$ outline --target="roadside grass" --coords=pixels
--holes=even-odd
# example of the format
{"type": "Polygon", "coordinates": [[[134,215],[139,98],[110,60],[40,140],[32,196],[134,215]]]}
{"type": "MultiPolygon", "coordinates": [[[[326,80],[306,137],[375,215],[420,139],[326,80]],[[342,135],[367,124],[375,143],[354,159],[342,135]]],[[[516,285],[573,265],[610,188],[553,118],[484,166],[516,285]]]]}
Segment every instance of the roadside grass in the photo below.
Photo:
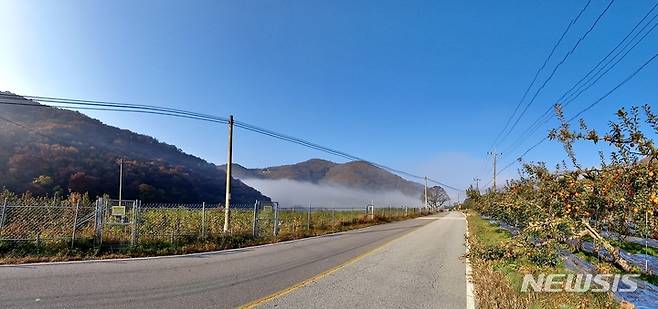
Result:
{"type": "Polygon", "coordinates": [[[645,246],[640,244],[629,242],[625,242],[617,240],[611,240],[610,243],[614,246],[624,250],[630,253],[637,254],[645,254],[653,256],[658,257],[658,249],[653,247],[645,246]]]}
{"type": "Polygon", "coordinates": [[[137,246],[126,245],[119,242],[108,242],[98,248],[91,237],[81,237],[72,246],[70,239],[37,242],[33,241],[0,241],[0,264],[16,264],[40,262],[50,262],[138,257],[172,255],[196,253],[241,248],[264,244],[328,234],[362,228],[375,225],[415,218],[422,214],[409,214],[407,216],[388,216],[376,215],[370,219],[366,215],[350,216],[346,214],[323,214],[313,218],[309,227],[301,218],[296,218],[292,215],[287,215],[282,218],[281,230],[278,237],[265,233],[260,237],[253,237],[250,230],[250,224],[248,229],[242,228],[232,233],[224,234],[202,238],[197,235],[179,235],[175,237],[143,237],[137,246]]]}
{"type": "Polygon", "coordinates": [[[473,270],[472,275],[475,287],[476,303],[478,308],[531,308],[537,309],[544,308],[619,308],[618,304],[609,293],[571,293],[563,292],[553,293],[531,292],[521,292],[521,288],[524,274],[533,273],[569,273],[560,263],[554,266],[538,266],[534,261],[541,257],[541,252],[524,256],[518,256],[510,253],[506,246],[506,242],[512,237],[509,233],[483,219],[477,214],[473,212],[467,213],[470,236],[468,240],[471,250],[469,257],[473,270]]]}

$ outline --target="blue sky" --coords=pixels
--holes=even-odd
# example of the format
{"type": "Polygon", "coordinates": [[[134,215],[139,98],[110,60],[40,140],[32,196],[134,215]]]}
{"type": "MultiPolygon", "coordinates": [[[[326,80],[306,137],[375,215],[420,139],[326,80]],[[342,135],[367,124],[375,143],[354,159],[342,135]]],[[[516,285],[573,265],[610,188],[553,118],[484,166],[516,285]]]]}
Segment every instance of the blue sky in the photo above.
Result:
{"type": "MultiPolygon", "coordinates": [[[[535,72],[562,31],[586,1],[156,1],[0,1],[0,88],[21,94],[105,100],[173,107],[224,116],[232,114],[239,120],[323,144],[380,163],[464,187],[475,177],[490,179],[487,150],[516,105],[535,72]]],[[[504,149],[555,100],[615,45],[653,5],[654,1],[616,1],[603,19],[562,67],[531,107],[517,129],[498,149],[504,149]]],[[[108,112],[88,112],[106,123],[152,136],[214,163],[226,161],[226,127],[187,120],[108,112]]],[[[342,161],[335,157],[237,129],[235,140],[235,162],[252,167],[291,163],[316,157],[342,161]]],[[[603,128],[620,106],[657,103],[658,63],[652,63],[637,77],[584,116],[594,127],[603,128]]],[[[653,33],[593,88],[574,101],[566,111],[568,117],[595,100],[658,51],[658,33],[653,33]]],[[[562,44],[548,67],[552,68],[584,32],[609,1],[594,0],[562,44]]],[[[566,158],[559,145],[549,141],[527,155],[526,160],[557,162],[566,158]]],[[[501,166],[547,134],[544,128],[515,151],[502,154],[501,166]]],[[[589,147],[582,150],[584,162],[597,161],[589,147]]],[[[503,177],[515,176],[515,168],[510,168],[503,177]]]]}

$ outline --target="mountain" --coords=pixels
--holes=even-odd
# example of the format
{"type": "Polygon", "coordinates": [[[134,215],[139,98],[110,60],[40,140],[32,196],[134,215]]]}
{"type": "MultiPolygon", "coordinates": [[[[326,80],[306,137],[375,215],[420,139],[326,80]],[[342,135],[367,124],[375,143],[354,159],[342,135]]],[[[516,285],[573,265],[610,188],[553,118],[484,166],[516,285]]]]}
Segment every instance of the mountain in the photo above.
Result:
{"type": "MultiPolygon", "coordinates": [[[[310,160],[291,165],[286,165],[271,167],[260,169],[257,168],[253,169],[246,168],[238,164],[233,164],[232,176],[242,179],[256,178],[261,179],[287,179],[305,182],[317,183],[321,182],[330,169],[339,164],[319,159],[312,159],[310,160]]],[[[221,165],[222,170],[225,170],[225,165],[221,165]]]]}
{"type": "MultiPolygon", "coordinates": [[[[324,184],[337,185],[369,191],[398,191],[412,198],[420,198],[423,191],[424,186],[418,183],[406,180],[399,176],[364,161],[354,161],[341,164],[319,159],[312,159],[297,164],[277,166],[264,168],[247,168],[237,164],[233,164],[232,175],[240,179],[266,179],[271,180],[286,179],[317,184],[324,184]]],[[[219,166],[224,170],[226,165],[219,166]]]]}
{"type": "MultiPolygon", "coordinates": [[[[183,152],[175,146],[162,143],[152,137],[113,127],[78,112],[49,107],[6,92],[0,92],[0,102],[10,102],[30,105],[26,106],[0,104],[0,186],[15,192],[31,192],[38,195],[55,194],[66,194],[70,191],[87,192],[93,197],[107,193],[114,197],[118,196],[119,167],[116,161],[124,157],[124,177],[123,196],[127,199],[139,199],[149,202],[203,202],[215,203],[224,201],[226,174],[215,165],[183,152]]],[[[250,203],[256,200],[269,200],[269,198],[238,180],[232,182],[232,200],[238,203],[250,203]]]]}

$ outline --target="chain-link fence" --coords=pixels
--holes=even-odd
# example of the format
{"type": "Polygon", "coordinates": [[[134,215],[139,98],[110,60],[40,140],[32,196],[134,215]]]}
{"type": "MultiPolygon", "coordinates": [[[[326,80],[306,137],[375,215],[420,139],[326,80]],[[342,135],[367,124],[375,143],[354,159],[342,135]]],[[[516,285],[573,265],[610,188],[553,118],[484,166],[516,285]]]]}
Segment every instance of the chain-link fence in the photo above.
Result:
{"type": "MultiPolygon", "coordinates": [[[[140,241],[163,241],[176,242],[213,237],[223,234],[223,229],[225,217],[225,207],[221,204],[210,204],[203,203],[199,204],[141,204],[138,227],[140,241]]],[[[254,204],[236,204],[231,206],[231,231],[240,233],[252,231],[254,204]]]]}
{"type": "MultiPolygon", "coordinates": [[[[77,240],[94,240],[97,245],[135,245],[152,242],[169,243],[187,243],[222,236],[224,232],[225,209],[222,204],[143,204],[139,201],[121,201],[106,199],[99,199],[94,203],[71,203],[67,201],[61,201],[56,205],[37,204],[29,205],[21,205],[5,201],[0,207],[0,240],[5,242],[28,241],[39,243],[54,241],[70,240],[72,245],[77,240]]],[[[281,207],[277,202],[257,202],[253,204],[236,204],[230,206],[230,233],[239,234],[250,234],[254,237],[275,238],[284,239],[344,230],[349,226],[372,223],[373,220],[385,221],[417,216],[429,212],[418,208],[396,207],[376,207],[372,205],[361,207],[346,208],[306,206],[291,206],[281,207]]]]}
{"type": "Polygon", "coordinates": [[[49,241],[74,240],[77,238],[84,237],[90,238],[94,236],[95,227],[94,222],[96,207],[77,203],[73,205],[67,201],[61,202],[56,205],[36,204],[21,205],[4,201],[0,209],[0,241],[34,241],[38,243],[49,241]]]}

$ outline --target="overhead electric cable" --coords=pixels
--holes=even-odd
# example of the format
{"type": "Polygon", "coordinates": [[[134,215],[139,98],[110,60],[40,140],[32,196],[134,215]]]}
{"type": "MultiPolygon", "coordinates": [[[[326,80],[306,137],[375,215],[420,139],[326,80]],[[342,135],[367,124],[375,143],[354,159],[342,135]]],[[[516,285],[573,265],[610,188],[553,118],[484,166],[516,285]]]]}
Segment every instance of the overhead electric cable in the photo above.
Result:
{"type": "MultiPolygon", "coordinates": [[[[604,65],[599,68],[617,49],[624,44],[624,43],[651,14],[658,6],[658,1],[651,8],[643,17],[623,39],[603,58],[577,82],[558,99],[554,102],[561,102],[565,97],[569,99],[564,103],[563,107],[567,106],[580,96],[583,92],[589,89],[616,66],[621,61],[658,26],[658,22],[654,23],[652,27],[636,42],[628,50],[627,48],[658,16],[658,14],[654,15],[624,46],[621,50],[620,50],[604,65]],[[590,75],[595,71],[595,75],[590,75]],[[617,58],[620,54],[622,56],[617,58]],[[610,66],[613,61],[615,62],[610,66]]],[[[518,146],[522,145],[522,141],[533,134],[553,117],[552,110],[552,105],[525,130],[520,134],[510,146],[504,152],[513,152],[518,146]]]]}
{"type": "MultiPolygon", "coordinates": [[[[568,124],[575,120],[578,119],[581,115],[597,105],[632,79],[647,66],[657,58],[658,58],[658,53],[656,53],[639,66],[639,67],[628,76],[620,82],[614,87],[602,96],[567,120],[568,124]]],[[[521,159],[540,144],[546,141],[549,137],[544,137],[544,138],[521,154],[518,158],[508,164],[508,165],[512,165],[517,160],[521,159]]],[[[502,171],[507,168],[507,166],[501,170],[502,171]]]]}
{"type": "Polygon", "coordinates": [[[529,92],[536,82],[540,74],[544,69],[550,60],[553,56],[559,46],[564,39],[571,28],[578,20],[582,15],[585,10],[590,6],[591,0],[588,0],[585,5],[580,9],[575,17],[571,19],[571,20],[567,26],[563,31],[559,39],[556,41],[548,55],[538,69],[535,74],[533,78],[528,86],[525,90],[520,100],[517,104],[511,116],[507,120],[502,130],[498,134],[494,140],[493,144],[489,148],[491,150],[498,141],[501,136],[507,129],[511,121],[516,115],[520,107],[525,100],[529,92]]]}
{"type": "Polygon", "coordinates": [[[615,1],[616,0],[611,0],[602,12],[598,16],[591,26],[588,29],[577,41],[574,45],[569,52],[567,52],[560,62],[557,63],[548,77],[544,81],[542,85],[536,90],[530,101],[526,104],[524,108],[507,132],[500,141],[503,141],[511,134],[530,107],[534,102],[541,92],[553,78],[558,70],[562,64],[564,64],[567,60],[575,51],[585,39],[594,29],[610,8],[615,1]]]}
{"type": "MultiPolygon", "coordinates": [[[[224,124],[228,123],[228,119],[211,115],[193,112],[184,110],[147,105],[131,104],[103,101],[70,99],[50,97],[34,96],[27,96],[8,94],[0,94],[0,99],[4,98],[6,100],[0,100],[0,104],[34,107],[56,107],[75,110],[88,110],[142,113],[169,116],[220,123],[224,124]],[[55,105],[43,105],[20,102],[26,99],[41,102],[55,103],[55,105]]],[[[425,177],[413,174],[400,170],[396,169],[333,149],[298,138],[280,133],[239,121],[235,121],[234,125],[239,128],[293,143],[327,153],[345,158],[351,160],[363,161],[375,166],[389,171],[395,173],[418,179],[424,179],[425,177]]],[[[439,181],[427,178],[432,182],[456,191],[464,191],[439,181]]]]}

